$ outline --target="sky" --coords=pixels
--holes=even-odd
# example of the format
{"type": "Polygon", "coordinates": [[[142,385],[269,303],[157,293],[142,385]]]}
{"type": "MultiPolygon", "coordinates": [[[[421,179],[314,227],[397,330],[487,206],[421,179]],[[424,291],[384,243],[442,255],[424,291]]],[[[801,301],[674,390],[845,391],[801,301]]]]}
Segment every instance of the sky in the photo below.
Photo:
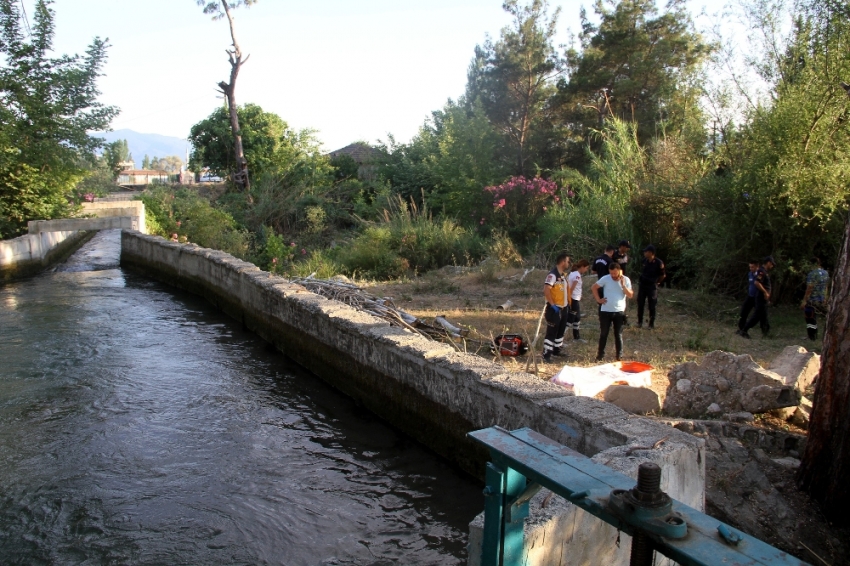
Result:
{"type": "MultiPolygon", "coordinates": [[[[477,44],[483,44],[488,34],[495,38],[510,21],[499,0],[261,0],[251,8],[236,10],[237,39],[250,58],[243,66],[237,82],[237,104],[254,103],[282,117],[293,129],[313,129],[327,152],[357,141],[380,142],[392,135],[399,143],[408,141],[433,111],[464,93],[467,69],[477,44]]],[[[56,24],[55,50],[59,53],[82,53],[94,37],[109,38],[108,61],[99,82],[102,102],[121,108],[111,127],[185,138],[191,127],[224,103],[215,85],[229,77],[230,68],[225,51],[231,44],[226,20],[212,21],[193,0],[151,0],[141,3],[124,0],[55,0],[56,24]]],[[[590,8],[593,0],[550,0],[551,9],[561,6],[558,43],[567,43],[570,31],[579,31],[579,12],[582,2],[590,8]]],[[[31,17],[33,0],[23,0],[31,17]]]]}

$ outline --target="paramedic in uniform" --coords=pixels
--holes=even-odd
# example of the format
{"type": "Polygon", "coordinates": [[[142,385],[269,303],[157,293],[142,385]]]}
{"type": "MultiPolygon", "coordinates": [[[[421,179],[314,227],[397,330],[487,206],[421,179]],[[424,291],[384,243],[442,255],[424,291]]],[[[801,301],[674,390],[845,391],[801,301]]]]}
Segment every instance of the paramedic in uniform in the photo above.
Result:
{"type": "Polygon", "coordinates": [[[548,362],[552,355],[558,356],[562,355],[561,350],[566,329],[570,302],[567,286],[566,273],[570,266],[570,258],[565,252],[557,256],[555,266],[546,277],[544,288],[544,296],[546,300],[545,315],[547,326],[543,350],[543,359],[548,362]]]}

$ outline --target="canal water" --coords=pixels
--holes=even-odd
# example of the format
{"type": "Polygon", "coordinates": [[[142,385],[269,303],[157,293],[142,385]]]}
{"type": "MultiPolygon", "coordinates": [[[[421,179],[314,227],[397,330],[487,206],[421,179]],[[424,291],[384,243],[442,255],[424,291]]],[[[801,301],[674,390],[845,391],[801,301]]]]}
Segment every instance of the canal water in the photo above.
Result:
{"type": "Polygon", "coordinates": [[[436,565],[465,563],[467,523],[484,507],[480,486],[426,449],[391,428],[278,353],[205,302],[118,268],[119,232],[102,232],[56,271],[0,288],[0,564],[115,564],[436,565]]]}

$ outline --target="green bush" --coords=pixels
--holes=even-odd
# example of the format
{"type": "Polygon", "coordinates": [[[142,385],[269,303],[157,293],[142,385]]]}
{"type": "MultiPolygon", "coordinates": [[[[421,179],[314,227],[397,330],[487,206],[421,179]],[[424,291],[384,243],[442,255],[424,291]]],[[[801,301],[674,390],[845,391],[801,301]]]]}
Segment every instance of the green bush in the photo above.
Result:
{"type": "Polygon", "coordinates": [[[153,216],[154,222],[150,223],[149,231],[167,237],[175,233],[181,238],[203,247],[224,251],[242,259],[248,258],[251,248],[251,235],[240,227],[231,215],[212,206],[210,202],[191,189],[181,188],[175,191],[165,186],[155,186],[145,191],[141,197],[149,214],[153,216]]]}
{"type": "Polygon", "coordinates": [[[486,253],[487,249],[482,239],[474,233],[460,226],[451,219],[444,218],[435,220],[424,205],[421,209],[412,203],[408,204],[398,197],[391,210],[385,210],[381,221],[367,226],[350,245],[336,252],[336,258],[349,273],[380,279],[398,278],[410,271],[420,273],[447,265],[468,264],[480,260],[486,253]]]}

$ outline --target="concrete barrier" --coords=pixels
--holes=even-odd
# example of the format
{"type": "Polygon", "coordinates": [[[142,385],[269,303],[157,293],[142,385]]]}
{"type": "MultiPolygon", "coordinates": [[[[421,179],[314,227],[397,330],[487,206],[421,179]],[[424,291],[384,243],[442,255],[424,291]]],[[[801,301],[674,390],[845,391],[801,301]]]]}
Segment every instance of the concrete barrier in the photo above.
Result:
{"type": "Polygon", "coordinates": [[[75,230],[66,230],[25,235],[11,240],[0,241],[0,281],[4,282],[35,274],[54,263],[62,260],[79,247],[91,234],[75,230]]]}
{"type": "Polygon", "coordinates": [[[99,218],[129,216],[133,218],[133,226],[131,229],[146,234],[146,216],[144,203],[140,200],[102,201],[97,200],[90,203],[86,202],[81,205],[83,215],[92,216],[99,218]]]}
{"type": "Polygon", "coordinates": [[[131,216],[110,216],[102,218],[82,218],[47,220],[38,220],[28,222],[28,231],[30,235],[34,235],[46,233],[76,231],[94,231],[114,229],[121,229],[134,230],[138,225],[137,220],[131,216]]]}
{"type": "MultiPolygon", "coordinates": [[[[510,429],[527,427],[635,477],[638,464],[649,459],[663,466],[662,486],[671,496],[702,511],[704,504],[705,459],[703,440],[650,420],[630,415],[615,406],[594,399],[572,396],[568,390],[526,373],[506,373],[501,364],[455,351],[451,346],[431,341],[340,303],[310,293],[301,287],[222,252],[127,231],[122,233],[122,266],[202,296],[303,366],[410,435],[478,477],[482,477],[488,454],[465,438],[466,432],[495,425],[510,429]],[[629,450],[637,446],[650,446],[666,436],[667,440],[656,449],[629,450]]],[[[618,531],[561,500],[542,508],[539,496],[526,526],[527,564],[627,564],[629,543],[625,534],[618,548],[618,531]],[[592,559],[589,563],[562,559],[580,551],[592,559]],[[569,522],[571,535],[560,531],[569,522]]],[[[470,525],[470,564],[477,564],[481,550],[480,517],[470,525]]]]}

